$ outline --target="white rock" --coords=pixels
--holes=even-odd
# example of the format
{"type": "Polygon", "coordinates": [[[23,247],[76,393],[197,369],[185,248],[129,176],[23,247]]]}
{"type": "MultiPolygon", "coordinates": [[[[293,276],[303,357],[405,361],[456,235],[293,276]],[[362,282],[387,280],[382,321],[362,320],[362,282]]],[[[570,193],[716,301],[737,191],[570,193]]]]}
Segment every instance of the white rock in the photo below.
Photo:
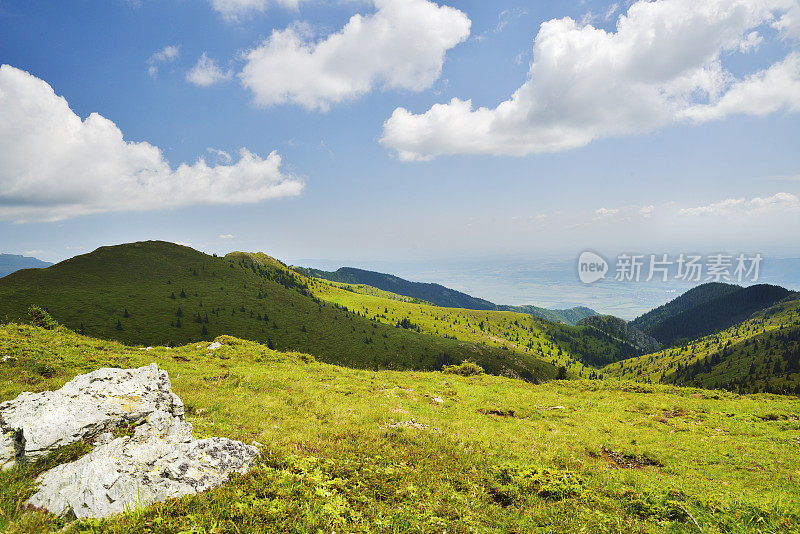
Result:
{"type": "Polygon", "coordinates": [[[246,473],[259,454],[257,449],[237,441],[221,438],[194,440],[191,435],[192,427],[178,417],[162,411],[155,411],[149,415],[146,422],[137,427],[133,437],[123,437],[111,440],[105,433],[93,451],[76,461],[47,471],[38,478],[39,491],[27,501],[28,505],[45,509],[57,515],[73,512],[77,517],[103,517],[174,497],[200,492],[217,486],[226,481],[231,472],[246,473]]]}
{"type": "Polygon", "coordinates": [[[212,342],[207,348],[207,350],[215,350],[221,347],[222,345],[221,343],[214,341],[216,342],[212,342]]]}
{"type": "Polygon", "coordinates": [[[122,424],[142,421],[155,411],[162,411],[182,420],[184,412],[183,403],[172,391],[167,371],[159,370],[155,363],[138,369],[122,369],[106,368],[76,377],[58,390],[39,393],[24,392],[13,400],[0,403],[0,466],[4,469],[12,467],[16,462],[34,460],[61,446],[73,443],[81,439],[94,436],[122,424]]]}
{"type": "Polygon", "coordinates": [[[433,402],[437,404],[441,404],[444,402],[442,398],[440,397],[436,397],[432,399],[432,403],[433,402]]]}

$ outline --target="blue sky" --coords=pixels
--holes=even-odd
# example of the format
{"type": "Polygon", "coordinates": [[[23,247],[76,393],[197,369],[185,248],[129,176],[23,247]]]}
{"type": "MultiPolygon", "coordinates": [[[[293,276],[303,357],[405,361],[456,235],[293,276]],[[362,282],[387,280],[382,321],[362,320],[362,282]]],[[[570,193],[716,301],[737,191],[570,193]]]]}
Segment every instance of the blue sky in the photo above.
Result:
{"type": "Polygon", "coordinates": [[[0,83],[0,165],[0,252],[27,253],[53,262],[107,244],[149,239],[183,242],[205,251],[260,250],[290,262],[314,258],[359,262],[465,258],[575,257],[583,249],[654,252],[728,250],[797,257],[800,222],[800,8],[795,0],[712,0],[704,8],[686,0],[643,2],[445,1],[196,0],[0,1],[0,64],[10,65],[0,83]],[[643,37],[689,11],[673,34],[643,37]],[[73,119],[56,94],[83,123],[61,128],[73,119]],[[359,33],[347,22],[361,14],[359,33]],[[125,174],[124,184],[107,176],[125,174]]]}

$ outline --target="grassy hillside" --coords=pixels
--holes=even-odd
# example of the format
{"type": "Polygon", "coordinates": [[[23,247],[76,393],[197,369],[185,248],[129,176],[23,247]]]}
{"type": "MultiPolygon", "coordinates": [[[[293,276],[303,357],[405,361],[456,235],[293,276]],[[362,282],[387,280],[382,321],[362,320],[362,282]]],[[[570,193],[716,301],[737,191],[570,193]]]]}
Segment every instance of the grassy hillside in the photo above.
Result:
{"type": "Polygon", "coordinates": [[[20,271],[0,280],[0,318],[13,321],[25,319],[28,306],[34,304],[47,308],[59,322],[79,332],[102,338],[143,345],[175,345],[227,334],[262,342],[279,350],[300,350],[328,362],[362,368],[437,369],[444,365],[472,359],[493,373],[501,373],[533,380],[555,376],[554,367],[522,352],[449,339],[385,324],[318,299],[311,294],[321,284],[298,274],[264,254],[233,253],[223,258],[208,256],[190,248],[163,242],[145,242],[103,248],[65,261],[46,269],[20,271]]]}
{"type": "Polygon", "coordinates": [[[562,310],[552,310],[530,305],[517,306],[499,305],[446,287],[439,284],[412,282],[393,275],[346,267],[331,272],[308,268],[292,267],[298,272],[310,277],[343,284],[369,286],[382,290],[427,302],[438,306],[473,310],[510,311],[528,314],[551,321],[574,325],[582,319],[598,313],[586,307],[578,307],[562,310]]]}
{"type": "Polygon", "coordinates": [[[768,307],[789,295],[790,291],[778,286],[760,284],[748,287],[717,297],[669,317],[650,328],[648,333],[665,345],[683,339],[690,340],[722,330],[744,320],[757,311],[768,307]]]}
{"type": "Polygon", "coordinates": [[[602,370],[607,375],[648,382],[660,382],[695,385],[710,388],[720,388],[743,392],[768,391],[800,394],[800,299],[791,297],[767,309],[760,311],[748,320],[722,331],[683,345],[627,360],[608,366],[602,370]]]}
{"type": "MultiPolygon", "coordinates": [[[[64,329],[50,331],[24,326],[0,325],[0,403],[26,391],[57,388],[75,375],[104,366],[134,367],[154,362],[169,371],[174,390],[184,400],[196,437],[221,436],[265,444],[260,461],[250,473],[212,491],[143,508],[108,520],[72,523],[65,532],[283,532],[287,533],[338,532],[630,533],[697,532],[695,520],[705,533],[796,532],[800,524],[796,479],[800,473],[798,399],[761,394],[741,396],[722,392],[607,381],[553,381],[540,385],[485,375],[466,377],[445,373],[354,370],[315,362],[304,354],[277,352],[251,342],[221,337],[223,347],[211,353],[203,342],[169,350],[159,347],[148,350],[82,337],[64,329]]],[[[46,461],[0,473],[0,531],[19,533],[57,531],[65,521],[20,506],[34,490],[34,477],[47,466],[76,457],[90,445],[67,449],[46,461]]]]}
{"type": "Polygon", "coordinates": [[[723,283],[705,283],[691,289],[669,302],[650,311],[631,321],[631,325],[648,334],[661,323],[666,320],[685,311],[689,310],[699,305],[704,304],[719,297],[739,291],[741,286],[723,283]]]}
{"type": "Polygon", "coordinates": [[[528,314],[547,320],[554,322],[561,322],[570,325],[575,325],[584,318],[591,317],[599,314],[590,308],[582,306],[564,309],[550,309],[529,305],[512,306],[508,305],[498,305],[496,310],[503,311],[510,311],[528,314]]]}
{"type": "Polygon", "coordinates": [[[429,302],[439,306],[484,310],[492,310],[496,308],[495,304],[446,287],[439,284],[415,282],[409,281],[393,275],[354,268],[343,267],[334,272],[324,271],[310,268],[294,267],[297,271],[310,277],[324,279],[330,281],[358,285],[363,284],[393,293],[415,298],[429,302]]]}
{"type": "Polygon", "coordinates": [[[475,342],[490,346],[526,353],[559,366],[564,366],[569,374],[574,376],[597,377],[597,372],[593,367],[615,362],[642,352],[625,340],[616,339],[592,327],[558,324],[524,313],[462,309],[441,307],[358,291],[349,286],[328,282],[318,282],[312,290],[315,297],[353,311],[371,319],[389,325],[399,325],[418,331],[457,340],[475,342]]]}
{"type": "Polygon", "coordinates": [[[578,324],[581,326],[587,326],[595,328],[607,334],[613,338],[628,343],[637,350],[643,352],[650,352],[658,349],[662,346],[656,339],[642,332],[623,319],[605,314],[583,318],[578,324]]]}

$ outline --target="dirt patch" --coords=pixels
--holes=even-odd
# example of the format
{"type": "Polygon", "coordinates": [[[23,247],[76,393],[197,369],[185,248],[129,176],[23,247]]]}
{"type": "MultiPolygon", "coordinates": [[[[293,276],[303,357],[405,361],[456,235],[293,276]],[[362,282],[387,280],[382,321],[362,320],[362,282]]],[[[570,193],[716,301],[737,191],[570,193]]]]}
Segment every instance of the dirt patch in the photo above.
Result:
{"type": "Polygon", "coordinates": [[[486,415],[490,415],[507,418],[511,418],[515,417],[515,410],[511,409],[478,409],[477,412],[486,415]]]}
{"type": "Polygon", "coordinates": [[[669,419],[676,417],[684,417],[689,414],[685,409],[681,408],[676,408],[671,410],[663,409],[661,414],[664,418],[669,419]]]}
{"type": "Polygon", "coordinates": [[[597,458],[599,457],[604,459],[610,464],[617,468],[630,469],[641,469],[647,467],[664,467],[661,463],[653,459],[643,455],[628,455],[621,452],[609,449],[603,446],[600,454],[590,453],[592,457],[597,458]]]}
{"type": "Polygon", "coordinates": [[[763,416],[756,416],[759,420],[764,421],[797,421],[799,416],[791,414],[783,414],[769,413],[763,416]]]}

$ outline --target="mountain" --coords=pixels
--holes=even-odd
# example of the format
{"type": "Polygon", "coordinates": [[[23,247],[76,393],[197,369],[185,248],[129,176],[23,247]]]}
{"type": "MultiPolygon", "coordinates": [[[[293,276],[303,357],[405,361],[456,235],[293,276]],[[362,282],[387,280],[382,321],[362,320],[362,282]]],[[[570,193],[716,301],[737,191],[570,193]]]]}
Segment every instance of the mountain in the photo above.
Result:
{"type": "Polygon", "coordinates": [[[584,318],[577,322],[579,326],[585,326],[595,328],[615,339],[628,343],[637,350],[643,352],[650,352],[658,349],[661,345],[656,339],[642,332],[637,328],[623,319],[608,315],[597,315],[584,318]]]}
{"type": "MultiPolygon", "coordinates": [[[[604,375],[651,383],[658,382],[728,390],[739,392],[768,392],[800,395],[800,294],[794,293],[784,299],[764,309],[759,310],[742,322],[679,346],[668,347],[660,351],[611,364],[602,369],[604,375]]],[[[737,293],[722,298],[734,297],[737,293]]]]}
{"type": "Polygon", "coordinates": [[[699,286],[670,302],[632,321],[631,325],[652,336],[663,344],[670,344],[680,340],[691,340],[726,328],[744,320],[756,311],[766,308],[789,295],[790,291],[779,286],[760,284],[744,288],[736,285],[712,283],[699,286]]]}
{"type": "Polygon", "coordinates": [[[570,325],[576,325],[583,319],[588,317],[597,316],[598,313],[590,308],[582,306],[565,309],[551,309],[543,308],[531,305],[521,305],[517,306],[505,305],[497,305],[496,309],[500,311],[509,311],[528,314],[551,321],[564,323],[570,325]]]}
{"type": "Polygon", "coordinates": [[[630,322],[631,325],[644,332],[650,332],[664,321],[682,312],[708,302],[714,299],[741,290],[741,286],[723,283],[705,283],[689,290],[673,300],[646,313],[630,322]]]}
{"type": "Polygon", "coordinates": [[[22,269],[37,268],[44,268],[53,264],[51,263],[40,260],[36,258],[10,254],[0,254],[0,278],[4,277],[14,272],[22,269]]]}
{"type": "Polygon", "coordinates": [[[460,308],[475,310],[510,311],[528,314],[552,321],[573,325],[583,318],[598,314],[594,310],[584,307],[578,307],[562,310],[553,310],[530,305],[517,306],[499,305],[435,283],[412,282],[393,275],[349,267],[343,267],[333,272],[301,267],[292,267],[298,272],[312,278],[317,278],[335,282],[356,285],[368,285],[382,290],[428,302],[441,307],[460,308]]]}
{"type": "Polygon", "coordinates": [[[172,345],[208,339],[225,334],[261,342],[281,350],[296,350],[310,353],[320,360],[360,368],[433,369],[471,359],[493,373],[536,380],[554,376],[555,368],[531,355],[508,348],[452,339],[417,331],[410,323],[388,324],[365,317],[363,313],[321,300],[312,293],[321,283],[294,272],[278,261],[264,254],[232,253],[223,258],[213,257],[187,247],[163,242],[151,241],[100,248],[91,253],[74,257],[43,270],[22,270],[0,279],[0,318],[12,321],[25,321],[29,305],[45,306],[56,320],[74,330],[102,338],[143,345],[172,345]]]}
{"type": "Polygon", "coordinates": [[[348,267],[343,267],[333,272],[324,271],[310,268],[294,267],[295,270],[309,277],[356,285],[361,284],[371,286],[385,291],[423,300],[438,306],[479,310],[496,310],[496,305],[491,302],[433,283],[412,282],[393,275],[348,267]]]}
{"type": "Polygon", "coordinates": [[[768,307],[789,295],[790,291],[779,286],[760,284],[747,287],[734,292],[723,295],[679,313],[661,322],[650,329],[650,334],[663,343],[667,344],[680,339],[694,339],[715,332],[719,331],[744,320],[755,312],[768,307]]]}

